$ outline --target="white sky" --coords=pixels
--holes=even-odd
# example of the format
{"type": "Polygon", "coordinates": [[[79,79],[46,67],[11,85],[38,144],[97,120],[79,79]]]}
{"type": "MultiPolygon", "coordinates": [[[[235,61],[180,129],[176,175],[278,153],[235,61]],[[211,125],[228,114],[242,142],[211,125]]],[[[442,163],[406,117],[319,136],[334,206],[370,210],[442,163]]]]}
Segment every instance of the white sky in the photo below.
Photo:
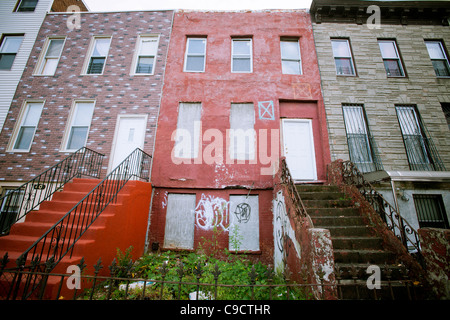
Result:
{"type": "Polygon", "coordinates": [[[142,10],[175,9],[217,10],[236,10],[251,9],[255,10],[268,9],[309,9],[312,0],[84,0],[85,3],[91,11],[119,11],[142,10]]]}

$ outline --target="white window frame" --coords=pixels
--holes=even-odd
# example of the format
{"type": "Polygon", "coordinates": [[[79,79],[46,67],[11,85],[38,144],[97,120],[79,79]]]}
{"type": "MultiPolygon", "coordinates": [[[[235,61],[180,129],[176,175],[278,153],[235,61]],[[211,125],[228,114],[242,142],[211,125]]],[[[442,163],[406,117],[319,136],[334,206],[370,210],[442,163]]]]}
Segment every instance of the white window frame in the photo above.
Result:
{"type": "Polygon", "coordinates": [[[102,75],[105,69],[105,65],[106,65],[112,40],[112,36],[93,36],[90,43],[87,56],[86,55],[85,63],[84,63],[82,75],[102,75]],[[110,43],[108,49],[108,51],[104,57],[105,59],[103,64],[102,71],[101,73],[88,73],[88,70],[93,53],[96,41],[99,39],[110,39],[110,43]]]}
{"type": "Polygon", "coordinates": [[[333,48],[332,47],[332,52],[334,59],[335,63],[336,75],[341,76],[349,76],[351,77],[356,76],[357,73],[352,50],[349,39],[341,38],[332,38],[330,43],[337,42],[346,42],[348,48],[349,54],[349,56],[336,56],[335,57],[333,48]],[[350,74],[338,73],[338,68],[336,64],[336,59],[349,59],[351,63],[352,71],[354,71],[350,74]]]}
{"type": "Polygon", "coordinates": [[[400,55],[397,44],[395,40],[385,39],[378,39],[378,43],[380,48],[381,56],[382,54],[383,64],[385,60],[396,60],[397,62],[402,75],[392,75],[388,74],[388,70],[386,69],[386,65],[384,65],[386,73],[388,77],[398,78],[402,78],[406,77],[406,73],[400,55]],[[396,56],[397,57],[385,57],[383,56],[383,52],[381,49],[381,43],[392,43],[396,56]]]}
{"type": "Polygon", "coordinates": [[[11,55],[14,54],[14,59],[9,69],[0,69],[0,73],[2,71],[10,71],[13,69],[15,60],[16,60],[17,55],[23,43],[24,37],[24,35],[22,34],[5,34],[1,37],[0,42],[0,54],[7,54],[11,55]],[[16,52],[2,52],[4,48],[5,43],[7,38],[18,38],[20,37],[21,38],[21,42],[16,52]]]}
{"type": "Polygon", "coordinates": [[[300,42],[298,38],[286,38],[282,37],[280,40],[280,48],[281,56],[282,68],[282,72],[283,74],[302,75],[303,73],[301,55],[300,46],[300,42]],[[299,54],[298,59],[295,59],[283,57],[283,50],[282,43],[285,42],[293,42],[297,44],[298,48],[298,52],[299,54]],[[283,70],[283,61],[296,62],[299,64],[299,73],[284,73],[283,70]]]}
{"type": "MultiPolygon", "coordinates": [[[[8,151],[13,152],[29,152],[33,144],[34,139],[36,132],[42,113],[43,108],[45,104],[45,101],[39,100],[28,100],[24,102],[24,103],[22,108],[17,122],[19,124],[15,127],[11,140],[10,138],[10,143],[8,147],[8,151]],[[31,104],[40,104],[39,118],[35,122],[34,128],[31,140],[28,148],[24,149],[15,148],[15,146],[18,142],[19,135],[21,130],[28,115],[29,109],[31,104]]],[[[31,125],[26,127],[32,127],[31,125]]]]}
{"type": "Polygon", "coordinates": [[[40,76],[51,76],[55,74],[58,65],[65,45],[65,37],[48,37],[45,43],[34,72],[33,75],[40,76]],[[50,45],[53,40],[63,40],[63,43],[61,49],[58,56],[47,57],[47,54],[50,47],[50,45]],[[55,70],[52,74],[43,74],[48,59],[57,60],[55,70]]]}
{"type": "Polygon", "coordinates": [[[75,100],[72,105],[69,117],[66,125],[66,129],[65,129],[60,152],[73,152],[79,150],[77,149],[70,149],[68,148],[68,144],[70,139],[73,126],[73,122],[75,121],[75,117],[78,105],[79,104],[87,103],[91,103],[93,105],[92,108],[92,114],[91,119],[88,126],[86,135],[85,140],[83,146],[86,146],[92,121],[93,115],[95,111],[95,107],[96,101],[94,100],[75,100]]]}
{"type": "Polygon", "coordinates": [[[253,71],[253,43],[252,38],[232,38],[231,41],[231,72],[234,73],[252,73],[253,71]],[[250,54],[248,55],[235,55],[234,52],[234,42],[238,42],[239,41],[249,41],[250,43],[250,54]],[[250,60],[250,70],[248,71],[234,71],[234,59],[237,58],[246,58],[247,56],[250,60]]]}
{"type": "Polygon", "coordinates": [[[158,54],[160,35],[154,34],[140,34],[138,37],[136,44],[135,53],[133,60],[131,72],[130,74],[133,75],[154,75],[158,54]],[[140,56],[145,57],[153,57],[153,64],[152,69],[150,73],[136,72],[138,65],[140,56]],[[153,55],[140,55],[140,51],[142,44],[142,42],[147,39],[154,39],[156,43],[156,50],[153,55]]]}
{"type": "Polygon", "coordinates": [[[34,10],[31,10],[19,11],[20,8],[23,1],[24,0],[19,0],[16,5],[14,11],[15,12],[23,13],[24,12],[35,12],[36,9],[39,3],[39,1],[36,1],[36,6],[32,9],[34,10]]]}
{"type": "MultiPolygon", "coordinates": [[[[425,40],[425,44],[427,48],[427,51],[429,55],[431,61],[435,60],[444,61],[444,63],[446,63],[447,70],[450,74],[450,62],[445,49],[443,41],[439,40],[425,40]],[[438,59],[432,58],[429,51],[428,52],[428,48],[427,44],[430,43],[438,43],[442,54],[444,58],[445,59],[438,59]]],[[[436,72],[436,70],[433,64],[433,69],[435,72],[436,73],[436,77],[441,78],[449,78],[450,76],[446,76],[438,75],[436,72]]]]}
{"type": "Polygon", "coordinates": [[[183,71],[186,72],[205,72],[206,64],[206,55],[207,41],[207,37],[188,37],[186,43],[185,55],[184,60],[184,64],[183,71]],[[189,70],[187,69],[187,65],[188,57],[192,57],[203,57],[203,66],[202,70],[189,70]],[[200,54],[193,53],[189,53],[190,41],[191,40],[203,40],[205,41],[204,52],[200,54]]]}

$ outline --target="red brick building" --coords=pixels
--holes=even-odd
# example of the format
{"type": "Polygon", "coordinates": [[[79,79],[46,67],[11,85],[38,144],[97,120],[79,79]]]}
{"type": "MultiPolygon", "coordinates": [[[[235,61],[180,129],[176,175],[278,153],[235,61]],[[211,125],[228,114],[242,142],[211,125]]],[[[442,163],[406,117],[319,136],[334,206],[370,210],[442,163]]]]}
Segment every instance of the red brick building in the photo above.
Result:
{"type": "Polygon", "coordinates": [[[173,249],[195,249],[207,239],[231,250],[244,250],[269,260],[273,252],[273,173],[277,170],[280,157],[285,155],[294,178],[299,182],[320,182],[326,179],[325,167],[330,160],[326,123],[310,17],[304,10],[284,11],[272,10],[256,12],[199,12],[179,11],[175,13],[165,76],[164,92],[159,116],[152,170],[152,182],[155,192],[153,197],[148,240],[150,244],[173,249]]]}
{"type": "Polygon", "coordinates": [[[163,78],[173,15],[173,11],[153,11],[149,12],[80,13],[80,28],[75,28],[72,15],[64,13],[51,13],[46,16],[16,92],[0,137],[0,182],[2,187],[17,186],[20,181],[27,181],[81,147],[85,146],[106,155],[103,165],[103,175],[116,165],[136,147],[140,147],[147,153],[152,154],[162,89],[163,78]]]}

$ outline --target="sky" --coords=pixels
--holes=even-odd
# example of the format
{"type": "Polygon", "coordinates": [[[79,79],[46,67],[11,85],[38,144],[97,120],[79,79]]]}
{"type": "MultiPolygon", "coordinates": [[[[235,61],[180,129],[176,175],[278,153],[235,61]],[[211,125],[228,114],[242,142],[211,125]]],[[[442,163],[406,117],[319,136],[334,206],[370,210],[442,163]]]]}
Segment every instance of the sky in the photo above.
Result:
{"type": "Polygon", "coordinates": [[[312,0],[84,0],[84,2],[91,11],[121,11],[144,10],[173,9],[217,10],[236,10],[251,9],[255,10],[268,9],[305,9],[310,7],[312,0]]]}

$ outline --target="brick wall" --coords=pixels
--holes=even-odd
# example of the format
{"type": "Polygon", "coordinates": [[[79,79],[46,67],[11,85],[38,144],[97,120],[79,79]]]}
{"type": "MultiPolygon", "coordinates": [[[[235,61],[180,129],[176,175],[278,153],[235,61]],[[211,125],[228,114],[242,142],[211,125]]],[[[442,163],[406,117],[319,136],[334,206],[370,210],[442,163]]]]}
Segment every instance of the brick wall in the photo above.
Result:
{"type": "Polygon", "coordinates": [[[146,129],[144,151],[152,153],[161,96],[166,57],[173,15],[173,11],[158,11],[154,12],[87,13],[81,14],[81,29],[68,30],[66,23],[68,14],[48,14],[42,26],[15,95],[2,132],[0,136],[0,180],[6,181],[27,180],[68,155],[69,153],[61,152],[61,145],[70,111],[74,101],[78,99],[95,99],[95,108],[86,146],[106,155],[103,165],[104,172],[108,165],[118,114],[148,114],[146,129]],[[29,152],[7,152],[7,146],[10,141],[20,110],[27,99],[46,100],[31,148],[29,152]],[[138,34],[156,34],[160,36],[157,59],[154,74],[150,76],[131,76],[131,67],[138,34]],[[34,76],[33,73],[45,42],[48,36],[65,36],[66,40],[56,72],[54,76],[34,76]],[[112,39],[103,75],[81,75],[92,36],[110,35],[112,39]]]}
{"type": "Polygon", "coordinates": [[[450,142],[448,138],[448,127],[440,102],[450,102],[450,79],[437,79],[423,39],[441,39],[448,46],[450,42],[449,26],[393,25],[382,25],[380,29],[369,29],[365,24],[359,25],[352,23],[313,23],[313,27],[320,71],[322,80],[324,103],[326,108],[332,160],[340,159],[349,160],[349,154],[342,110],[342,103],[353,103],[364,104],[371,133],[375,139],[385,170],[409,170],[407,158],[394,104],[413,104],[417,106],[424,123],[430,134],[446,167],[450,169],[450,142]],[[403,78],[387,78],[380,50],[377,42],[377,38],[396,39],[407,76],[403,78]],[[330,38],[349,38],[357,72],[357,77],[337,76],[330,38]]]}

